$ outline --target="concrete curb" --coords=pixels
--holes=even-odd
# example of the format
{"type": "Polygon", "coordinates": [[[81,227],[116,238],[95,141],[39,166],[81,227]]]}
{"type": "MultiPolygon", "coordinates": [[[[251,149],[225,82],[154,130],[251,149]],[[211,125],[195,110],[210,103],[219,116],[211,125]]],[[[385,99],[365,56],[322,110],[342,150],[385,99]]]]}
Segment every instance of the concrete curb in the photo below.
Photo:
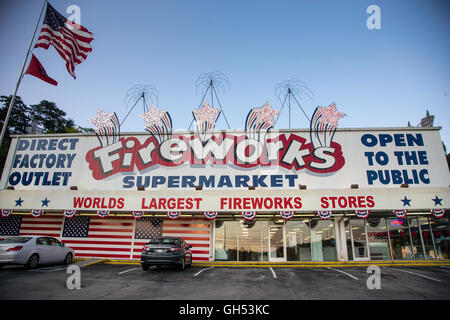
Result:
{"type": "MultiPolygon", "coordinates": [[[[288,267],[309,268],[332,267],[365,267],[373,265],[384,266],[450,266],[450,260],[438,260],[436,261],[424,260],[416,261],[359,261],[337,262],[281,262],[277,263],[269,262],[226,262],[222,261],[208,262],[195,262],[191,265],[194,267],[252,267],[288,267]]],[[[98,259],[89,259],[84,261],[84,263],[79,266],[87,266],[102,262],[106,264],[123,265],[140,265],[140,260],[98,259]]]]}

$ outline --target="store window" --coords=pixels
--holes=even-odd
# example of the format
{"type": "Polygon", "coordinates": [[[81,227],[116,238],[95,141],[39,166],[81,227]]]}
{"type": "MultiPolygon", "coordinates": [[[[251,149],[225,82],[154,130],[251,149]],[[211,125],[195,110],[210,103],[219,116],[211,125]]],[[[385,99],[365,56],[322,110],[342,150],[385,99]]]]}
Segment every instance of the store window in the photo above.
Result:
{"type": "Polygon", "coordinates": [[[432,230],[429,223],[429,217],[425,216],[420,216],[418,218],[424,246],[425,252],[425,258],[428,259],[436,259],[436,252],[435,254],[433,239],[432,230]]]}
{"type": "Polygon", "coordinates": [[[434,237],[437,259],[449,259],[450,251],[450,217],[439,218],[433,217],[435,216],[430,216],[430,223],[432,227],[434,237]]]}
{"type": "Polygon", "coordinates": [[[286,224],[287,250],[287,261],[311,261],[311,250],[310,231],[308,226],[305,222],[305,220],[289,220],[286,224]]]}
{"type": "Polygon", "coordinates": [[[389,248],[388,246],[389,242],[388,235],[388,231],[386,225],[386,217],[381,216],[370,215],[366,220],[367,239],[368,239],[370,258],[372,260],[390,260],[389,248]]]}
{"type": "Polygon", "coordinates": [[[391,243],[392,255],[394,260],[413,260],[414,258],[411,242],[411,237],[408,224],[408,220],[395,217],[388,217],[388,221],[387,219],[391,243]]]}
{"type": "Polygon", "coordinates": [[[412,243],[412,248],[415,259],[420,260],[424,260],[425,258],[424,252],[423,249],[422,241],[418,224],[417,216],[412,216],[407,219],[408,221],[412,243]]]}
{"type": "Polygon", "coordinates": [[[360,218],[354,217],[356,218],[351,219],[348,225],[349,233],[353,243],[353,247],[349,248],[348,243],[347,246],[349,255],[349,259],[351,260],[364,259],[368,259],[367,241],[366,237],[365,220],[360,218]]]}
{"type": "Polygon", "coordinates": [[[267,221],[246,221],[242,220],[238,222],[239,228],[239,237],[238,241],[239,245],[238,257],[239,257],[238,261],[267,261],[267,221]]]}
{"type": "Polygon", "coordinates": [[[237,245],[238,225],[236,221],[232,221],[216,220],[215,231],[215,261],[237,261],[237,245]]]}
{"type": "Polygon", "coordinates": [[[334,222],[331,220],[322,220],[313,218],[310,222],[310,232],[311,254],[311,261],[337,261],[336,245],[334,229],[334,222]]]}

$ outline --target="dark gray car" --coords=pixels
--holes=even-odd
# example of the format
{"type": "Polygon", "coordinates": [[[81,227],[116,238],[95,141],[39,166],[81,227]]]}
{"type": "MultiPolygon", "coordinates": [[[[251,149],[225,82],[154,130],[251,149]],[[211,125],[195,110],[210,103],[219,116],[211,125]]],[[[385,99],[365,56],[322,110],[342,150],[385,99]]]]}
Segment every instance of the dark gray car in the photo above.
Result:
{"type": "Polygon", "coordinates": [[[184,270],[186,266],[191,266],[192,262],[192,255],[191,251],[192,245],[188,245],[181,237],[160,237],[150,240],[144,247],[141,256],[141,263],[143,270],[148,270],[150,266],[154,265],[158,266],[165,265],[174,265],[178,267],[182,270],[184,270]]]}

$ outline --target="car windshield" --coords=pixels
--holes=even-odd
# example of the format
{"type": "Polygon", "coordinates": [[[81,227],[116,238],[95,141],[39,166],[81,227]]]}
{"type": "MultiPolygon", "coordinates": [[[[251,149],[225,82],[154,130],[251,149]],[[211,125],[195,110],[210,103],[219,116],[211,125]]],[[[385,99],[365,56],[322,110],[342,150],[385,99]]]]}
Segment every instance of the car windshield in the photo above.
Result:
{"type": "Polygon", "coordinates": [[[178,244],[178,239],[170,238],[156,238],[149,241],[149,244],[178,244]]]}
{"type": "Polygon", "coordinates": [[[28,242],[31,238],[32,237],[9,237],[0,241],[0,244],[17,243],[24,243],[28,242]]]}

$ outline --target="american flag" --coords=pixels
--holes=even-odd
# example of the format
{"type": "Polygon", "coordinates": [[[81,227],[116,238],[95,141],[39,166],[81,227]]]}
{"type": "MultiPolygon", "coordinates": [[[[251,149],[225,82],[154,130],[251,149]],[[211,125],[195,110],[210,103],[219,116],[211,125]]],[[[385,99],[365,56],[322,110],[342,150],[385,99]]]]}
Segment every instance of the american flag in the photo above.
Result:
{"type": "Polygon", "coordinates": [[[34,217],[30,215],[24,215],[22,219],[19,235],[43,235],[53,237],[60,237],[62,227],[63,219],[63,215],[59,216],[43,215],[39,217],[34,217]]]}
{"type": "Polygon", "coordinates": [[[61,240],[68,246],[74,249],[77,257],[117,258],[122,259],[130,259],[130,253],[132,249],[134,221],[130,214],[130,217],[113,217],[103,218],[95,216],[76,216],[72,218],[66,218],[61,240]]]}
{"type": "Polygon", "coordinates": [[[0,219],[0,239],[1,239],[5,238],[1,236],[15,236],[19,234],[22,219],[22,215],[10,215],[7,217],[1,217],[0,219]]]}
{"type": "Polygon", "coordinates": [[[92,49],[90,43],[94,38],[92,33],[82,26],[75,23],[67,19],[57,11],[47,2],[47,9],[40,35],[35,45],[35,48],[41,47],[47,50],[51,44],[66,62],[66,66],[69,73],[75,78],[76,78],[74,71],[76,66],[85,60],[88,54],[92,49]]]}
{"type": "Polygon", "coordinates": [[[132,259],[140,259],[142,248],[155,232],[158,237],[158,232],[162,232],[162,236],[167,236],[180,237],[184,239],[186,243],[192,245],[191,253],[192,252],[193,261],[209,261],[211,237],[211,222],[200,219],[189,219],[181,218],[173,220],[167,219],[160,219],[159,222],[142,220],[145,219],[159,219],[157,218],[142,218],[137,220],[136,229],[137,232],[141,228],[140,234],[136,234],[135,239],[132,259]],[[148,237],[143,241],[138,240],[138,236],[148,237]],[[157,231],[158,227],[161,231],[157,231]]]}
{"type": "Polygon", "coordinates": [[[211,222],[204,219],[190,219],[180,218],[175,220],[145,217],[138,219],[134,219],[131,214],[127,217],[123,216],[102,218],[95,216],[75,216],[67,219],[62,213],[58,215],[45,214],[37,218],[30,215],[11,215],[7,217],[0,217],[0,239],[10,235],[45,235],[58,238],[64,243],[75,250],[76,257],[89,258],[136,259],[140,259],[142,248],[152,237],[167,236],[182,237],[192,248],[193,261],[209,261],[211,244],[211,222]]]}

